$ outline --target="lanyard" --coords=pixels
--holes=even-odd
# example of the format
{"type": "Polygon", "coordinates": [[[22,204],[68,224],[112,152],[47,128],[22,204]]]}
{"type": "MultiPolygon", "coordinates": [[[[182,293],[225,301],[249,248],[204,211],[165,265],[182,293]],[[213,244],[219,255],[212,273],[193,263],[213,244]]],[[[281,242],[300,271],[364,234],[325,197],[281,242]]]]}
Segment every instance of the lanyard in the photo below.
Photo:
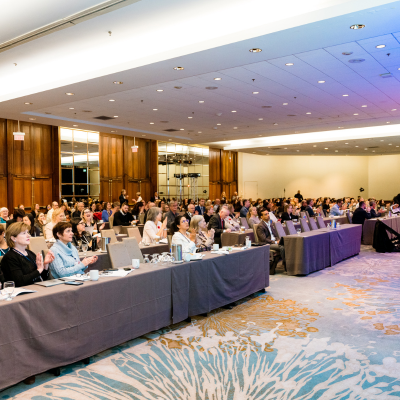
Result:
{"type": "Polygon", "coordinates": [[[190,241],[190,240],[187,236],[183,235],[180,231],[180,233],[189,243],[190,241]]]}
{"type": "Polygon", "coordinates": [[[0,251],[2,255],[5,255],[7,253],[2,249],[0,247],[0,251]]]}

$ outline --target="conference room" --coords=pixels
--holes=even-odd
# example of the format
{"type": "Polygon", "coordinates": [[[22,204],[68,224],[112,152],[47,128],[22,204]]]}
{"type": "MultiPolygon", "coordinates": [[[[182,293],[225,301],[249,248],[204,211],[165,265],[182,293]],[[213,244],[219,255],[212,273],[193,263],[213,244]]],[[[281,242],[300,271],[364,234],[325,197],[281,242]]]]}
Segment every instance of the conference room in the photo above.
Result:
{"type": "Polygon", "coordinates": [[[399,305],[400,199],[400,27],[400,1],[378,0],[293,1],[231,0],[210,1],[178,0],[72,0],[55,5],[51,0],[17,0],[0,5],[3,21],[0,33],[0,334],[0,397],[16,399],[216,399],[389,399],[400,397],[398,336],[400,332],[399,305]]]}

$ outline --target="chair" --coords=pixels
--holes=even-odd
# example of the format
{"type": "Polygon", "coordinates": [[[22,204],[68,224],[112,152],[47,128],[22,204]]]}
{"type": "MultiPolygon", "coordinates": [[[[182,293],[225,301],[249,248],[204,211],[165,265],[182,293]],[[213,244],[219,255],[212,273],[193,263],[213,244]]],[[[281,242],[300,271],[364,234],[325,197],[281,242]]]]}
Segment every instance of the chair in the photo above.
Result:
{"type": "Polygon", "coordinates": [[[305,211],[307,219],[308,221],[310,218],[310,216],[308,211],[305,211]]]}
{"type": "Polygon", "coordinates": [[[143,260],[143,256],[136,238],[132,237],[128,237],[123,239],[122,243],[124,243],[126,247],[128,254],[131,259],[139,259],[142,264],[143,260]]]}
{"type": "Polygon", "coordinates": [[[254,238],[256,243],[259,243],[259,241],[257,233],[257,228],[259,224],[253,224],[253,228],[254,238]]]}
{"type": "Polygon", "coordinates": [[[318,216],[317,219],[317,223],[320,229],[322,229],[326,228],[325,222],[324,221],[322,217],[318,216]]]}
{"type": "Polygon", "coordinates": [[[309,225],[312,231],[317,230],[319,229],[316,222],[314,218],[310,218],[309,221],[309,225]]]}
{"type": "Polygon", "coordinates": [[[127,234],[129,238],[135,238],[137,242],[138,243],[140,243],[142,241],[142,237],[140,233],[140,231],[138,227],[133,227],[128,229],[127,230],[127,234]]]}
{"type": "Polygon", "coordinates": [[[145,213],[141,213],[139,216],[139,220],[140,224],[144,224],[145,213]]]}
{"type": "Polygon", "coordinates": [[[109,230],[104,229],[102,230],[101,231],[101,236],[104,237],[109,237],[110,239],[110,243],[117,243],[117,240],[115,232],[113,229],[109,229],[109,230]]]}
{"type": "Polygon", "coordinates": [[[295,227],[293,223],[293,221],[289,220],[287,222],[286,220],[286,225],[289,235],[293,235],[297,234],[297,232],[295,227]]]}
{"type": "Polygon", "coordinates": [[[300,220],[301,230],[303,232],[309,232],[310,230],[310,229],[305,218],[301,218],[300,220]]]}
{"type": "Polygon", "coordinates": [[[348,209],[346,212],[347,219],[349,224],[352,224],[352,215],[351,217],[350,212],[348,209]]]}
{"type": "Polygon", "coordinates": [[[109,227],[112,228],[113,228],[113,224],[114,216],[109,216],[109,227]]]}
{"type": "Polygon", "coordinates": [[[132,258],[130,258],[126,245],[122,242],[117,242],[115,243],[111,243],[107,244],[107,249],[111,264],[113,269],[123,267],[132,266],[132,258]]]}
{"type": "Polygon", "coordinates": [[[274,222],[273,224],[275,228],[275,232],[277,233],[278,237],[278,239],[280,239],[285,236],[286,236],[286,234],[282,225],[281,222],[274,222]]]}
{"type": "Polygon", "coordinates": [[[171,249],[172,241],[172,235],[167,235],[168,244],[171,249]]]}
{"type": "Polygon", "coordinates": [[[121,233],[122,227],[123,226],[117,226],[113,225],[112,230],[114,230],[115,234],[117,234],[121,233]]]}
{"type": "Polygon", "coordinates": [[[300,212],[300,219],[307,219],[308,218],[306,212],[300,212]]]}
{"type": "Polygon", "coordinates": [[[241,225],[245,227],[245,229],[249,229],[249,226],[246,218],[244,217],[240,217],[241,225]]]}
{"type": "Polygon", "coordinates": [[[43,258],[44,258],[49,250],[45,241],[45,240],[43,236],[41,237],[31,237],[30,239],[30,243],[28,247],[29,249],[30,250],[36,254],[40,252],[42,252],[43,258]]]}

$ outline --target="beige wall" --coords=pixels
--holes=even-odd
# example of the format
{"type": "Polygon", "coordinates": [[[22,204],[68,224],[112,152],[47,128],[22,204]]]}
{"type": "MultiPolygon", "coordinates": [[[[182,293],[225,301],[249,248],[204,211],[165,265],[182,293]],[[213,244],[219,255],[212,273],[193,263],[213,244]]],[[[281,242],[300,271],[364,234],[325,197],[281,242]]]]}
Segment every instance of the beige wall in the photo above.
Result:
{"type": "MultiPolygon", "coordinates": [[[[369,179],[370,172],[369,163],[371,158],[373,164],[380,162],[375,159],[382,157],[349,156],[265,156],[243,153],[239,153],[238,162],[239,194],[255,198],[255,187],[258,186],[257,196],[261,198],[280,197],[284,195],[283,189],[286,188],[286,197],[293,197],[299,188],[304,197],[317,197],[324,196],[337,197],[350,196],[355,197],[360,194],[359,188],[364,187],[363,196],[373,196],[378,198],[383,196],[383,185],[376,186],[377,179],[369,179]],[[250,195],[245,193],[245,184],[249,191],[254,190],[250,195]],[[374,189],[370,192],[369,185],[372,181],[374,189]]],[[[400,193],[400,187],[393,188],[393,183],[387,188],[387,195],[394,196],[396,190],[400,193]]],[[[387,169],[377,168],[377,174],[387,174],[387,169]]],[[[399,171],[400,156],[396,156],[397,162],[395,172],[399,171]]]]}

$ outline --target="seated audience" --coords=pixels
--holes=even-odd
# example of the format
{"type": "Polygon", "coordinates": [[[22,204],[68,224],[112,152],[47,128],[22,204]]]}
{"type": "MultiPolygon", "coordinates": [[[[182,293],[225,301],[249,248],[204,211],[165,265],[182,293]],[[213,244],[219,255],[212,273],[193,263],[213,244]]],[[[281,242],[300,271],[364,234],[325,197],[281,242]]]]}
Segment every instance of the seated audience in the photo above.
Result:
{"type": "Polygon", "coordinates": [[[281,220],[282,222],[294,219],[296,219],[299,217],[293,212],[293,208],[292,204],[286,204],[284,207],[284,212],[282,213],[281,220]]]}
{"type": "Polygon", "coordinates": [[[23,218],[23,222],[30,227],[29,232],[29,233],[32,237],[36,237],[40,236],[40,231],[39,229],[35,227],[34,220],[33,216],[30,214],[26,214],[23,218]]]}
{"type": "Polygon", "coordinates": [[[314,217],[315,216],[312,206],[313,208],[314,200],[312,199],[307,199],[307,205],[304,211],[308,213],[310,217],[314,217]]]}
{"type": "Polygon", "coordinates": [[[190,225],[190,229],[195,230],[196,234],[196,247],[201,251],[210,251],[214,242],[214,230],[212,229],[208,231],[206,230],[207,225],[202,215],[194,215],[191,220],[190,225]]]}
{"type": "Polygon", "coordinates": [[[368,208],[367,207],[365,202],[361,200],[360,199],[359,206],[354,212],[352,218],[352,223],[355,224],[361,224],[363,225],[365,220],[367,219],[371,219],[372,217],[370,213],[370,209],[368,208]]]}
{"type": "MultiPolygon", "coordinates": [[[[92,246],[92,242],[93,238],[91,233],[85,230],[86,226],[84,221],[82,220],[77,223],[72,223],[72,229],[73,233],[72,244],[79,249],[83,243],[87,244],[90,248],[92,246]]],[[[98,242],[101,238],[97,238],[98,242]]]]}
{"type": "Polygon", "coordinates": [[[12,224],[18,222],[22,222],[23,218],[25,215],[25,214],[24,210],[20,209],[16,209],[14,210],[13,219],[9,219],[6,223],[6,230],[12,224]]]}
{"type": "Polygon", "coordinates": [[[274,211],[276,207],[275,207],[273,202],[271,201],[272,202],[268,202],[268,204],[266,208],[269,212],[269,216],[271,221],[273,222],[277,222],[278,220],[278,219],[275,215],[274,211]]]}
{"type": "Polygon", "coordinates": [[[54,201],[53,203],[52,201],[52,208],[47,212],[46,219],[46,223],[50,223],[52,220],[52,215],[55,209],[57,209],[59,207],[58,202],[54,201]]]}
{"type": "Polygon", "coordinates": [[[112,206],[110,202],[107,202],[104,210],[102,211],[101,218],[103,222],[109,222],[109,217],[113,215],[114,211],[113,212],[112,206]]]}
{"type": "Polygon", "coordinates": [[[44,235],[44,227],[46,223],[46,217],[43,213],[39,213],[36,219],[35,220],[34,226],[38,229],[41,235],[44,235]]]}
{"type": "Polygon", "coordinates": [[[330,216],[340,216],[344,214],[346,209],[347,209],[346,205],[343,204],[343,200],[342,199],[338,199],[335,205],[332,206],[330,210],[330,216]]]}
{"type": "Polygon", "coordinates": [[[95,223],[93,219],[93,214],[91,210],[87,208],[84,210],[81,215],[81,219],[84,223],[86,227],[91,227],[95,225],[95,223]]]}
{"type": "Polygon", "coordinates": [[[182,253],[192,253],[196,252],[196,231],[192,228],[189,233],[189,224],[187,219],[183,216],[178,215],[175,218],[170,227],[169,234],[173,235],[172,240],[172,244],[182,244],[182,253]]]}
{"type": "Polygon", "coordinates": [[[209,221],[214,213],[214,209],[212,205],[208,205],[207,207],[206,205],[206,213],[204,214],[204,218],[207,224],[208,224],[209,221]]]}
{"type": "Polygon", "coordinates": [[[40,205],[38,204],[33,204],[32,208],[31,213],[34,219],[35,220],[38,216],[40,213],[40,205]]]}
{"type": "Polygon", "coordinates": [[[127,203],[124,203],[119,211],[114,214],[114,218],[113,225],[116,226],[130,226],[134,220],[134,219],[132,215],[129,211],[129,207],[127,203]]]}
{"type": "Polygon", "coordinates": [[[198,204],[195,208],[195,213],[196,211],[198,215],[204,215],[206,211],[205,206],[205,199],[203,198],[202,197],[199,201],[199,206],[198,204]]]}
{"type": "Polygon", "coordinates": [[[302,200],[301,203],[300,211],[303,212],[304,212],[307,206],[307,202],[306,200],[302,200]]]}
{"type": "Polygon", "coordinates": [[[166,237],[166,231],[163,230],[167,228],[166,227],[168,222],[167,218],[161,223],[162,216],[161,209],[156,207],[153,207],[148,210],[147,220],[144,226],[143,233],[143,241],[147,243],[153,242],[157,239],[166,237]]]}
{"type": "Polygon", "coordinates": [[[227,232],[231,232],[231,229],[225,227],[225,219],[229,214],[229,212],[227,208],[223,207],[218,214],[214,214],[211,218],[208,224],[208,228],[209,230],[214,229],[214,239],[215,243],[221,245],[221,237],[222,233],[227,232]]]}
{"type": "Polygon", "coordinates": [[[52,220],[51,222],[46,224],[44,228],[44,234],[45,240],[47,240],[53,242],[56,240],[53,236],[53,229],[56,224],[60,222],[62,222],[65,217],[62,208],[56,208],[52,214],[52,220]]]}
{"type": "Polygon", "coordinates": [[[155,207],[155,203],[150,201],[146,204],[145,211],[146,209],[143,222],[145,224],[147,220],[147,216],[150,209],[154,207],[155,207]]]}
{"type": "MultiPolygon", "coordinates": [[[[234,209],[232,204],[227,204],[223,206],[228,209],[229,213],[229,214],[225,219],[225,225],[226,229],[231,229],[231,231],[239,231],[240,229],[240,224],[239,220],[235,217],[234,213],[234,209]]],[[[207,224],[210,221],[206,221],[207,224]]]]}
{"type": "Polygon", "coordinates": [[[142,202],[137,202],[134,206],[132,212],[134,219],[139,220],[140,220],[140,216],[145,214],[145,209],[146,205],[142,202]]]}
{"type": "Polygon", "coordinates": [[[127,205],[128,203],[128,194],[127,194],[125,189],[122,189],[121,194],[119,197],[119,201],[122,208],[122,205],[126,203],[127,205]]]}
{"type": "Polygon", "coordinates": [[[10,249],[5,239],[5,229],[3,225],[0,225],[0,256],[4,256],[9,250],[10,249]]]}
{"type": "Polygon", "coordinates": [[[51,250],[54,254],[54,258],[50,264],[50,270],[53,278],[58,278],[67,277],[76,274],[83,274],[88,265],[95,263],[99,257],[96,256],[88,257],[80,261],[78,250],[72,244],[74,233],[73,234],[71,223],[67,222],[58,222],[53,228],[53,236],[57,239],[55,244],[52,246],[51,250]]]}
{"type": "Polygon", "coordinates": [[[384,210],[377,211],[377,206],[375,201],[370,201],[369,206],[370,204],[370,213],[372,218],[377,218],[382,216],[385,212],[384,210]]]}
{"type": "Polygon", "coordinates": [[[219,212],[220,207],[221,203],[220,199],[215,199],[214,204],[214,211],[215,213],[219,212]]]}
{"type": "Polygon", "coordinates": [[[254,224],[259,224],[260,222],[260,220],[258,216],[258,210],[255,206],[251,206],[249,209],[247,216],[247,220],[249,227],[249,228],[253,228],[254,224]]]}
{"type": "Polygon", "coordinates": [[[48,251],[44,260],[41,253],[35,254],[27,248],[30,242],[30,236],[29,231],[30,227],[22,222],[15,222],[6,230],[6,240],[10,250],[4,256],[1,263],[1,269],[3,273],[5,281],[14,281],[16,287],[26,286],[49,278],[49,264],[54,260],[54,256],[52,250],[48,251]]]}
{"type": "Polygon", "coordinates": [[[82,202],[78,202],[80,203],[77,203],[75,211],[72,213],[71,218],[72,219],[80,219],[81,217],[81,215],[84,209],[84,203],[82,202]]]}
{"type": "Polygon", "coordinates": [[[190,224],[191,219],[195,214],[195,208],[194,204],[188,204],[186,213],[184,215],[189,222],[189,226],[190,224]]]}
{"type": "Polygon", "coordinates": [[[243,206],[240,210],[240,217],[245,218],[247,218],[247,216],[249,209],[250,205],[250,201],[246,199],[244,200],[243,201],[243,206]]]}
{"type": "Polygon", "coordinates": [[[164,218],[166,218],[168,219],[167,226],[168,230],[170,228],[175,219],[178,214],[177,213],[178,205],[177,201],[173,200],[169,202],[169,211],[165,214],[164,218]]]}
{"type": "Polygon", "coordinates": [[[6,207],[2,207],[0,210],[0,223],[5,223],[10,219],[9,216],[9,212],[7,208],[6,207]]]}

